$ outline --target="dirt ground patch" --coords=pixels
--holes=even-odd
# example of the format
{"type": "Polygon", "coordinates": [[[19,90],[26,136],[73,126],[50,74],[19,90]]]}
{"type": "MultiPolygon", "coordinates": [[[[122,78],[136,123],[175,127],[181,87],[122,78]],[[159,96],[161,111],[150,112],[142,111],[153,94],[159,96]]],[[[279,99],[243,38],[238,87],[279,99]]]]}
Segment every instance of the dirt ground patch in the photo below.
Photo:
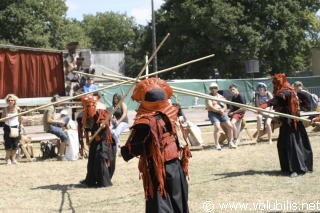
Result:
{"type": "MultiPolygon", "coordinates": [[[[211,208],[215,212],[239,212],[241,207],[243,211],[258,212],[293,211],[320,211],[319,187],[320,163],[320,134],[308,130],[314,154],[314,172],[293,179],[279,172],[280,169],[276,144],[261,143],[254,145],[239,146],[236,150],[225,148],[221,151],[217,151],[211,148],[193,152],[193,156],[190,162],[189,171],[189,204],[190,212],[205,212],[203,207],[211,208]],[[232,210],[225,205],[234,205],[232,210]]],[[[145,207],[142,182],[139,178],[137,164],[139,160],[135,159],[127,163],[123,161],[121,157],[117,157],[117,164],[112,187],[104,188],[85,188],[78,182],[85,178],[87,159],[70,162],[48,161],[40,161],[29,163],[22,163],[18,165],[3,165],[4,152],[0,151],[1,165],[0,188],[1,192],[0,207],[0,212],[131,212],[141,213],[145,211],[145,207]]],[[[206,140],[212,144],[209,136],[206,140]]]]}

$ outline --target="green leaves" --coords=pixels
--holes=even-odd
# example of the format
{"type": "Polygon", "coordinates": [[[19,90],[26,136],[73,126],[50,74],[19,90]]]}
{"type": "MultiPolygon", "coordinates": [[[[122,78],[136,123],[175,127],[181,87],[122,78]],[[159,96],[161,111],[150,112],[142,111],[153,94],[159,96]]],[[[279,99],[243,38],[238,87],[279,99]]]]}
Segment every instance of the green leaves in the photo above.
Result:
{"type": "Polygon", "coordinates": [[[105,13],[98,13],[94,16],[92,15],[88,15],[84,16],[83,26],[85,30],[86,34],[90,38],[92,46],[91,45],[92,50],[99,51],[105,50],[112,51],[123,51],[133,41],[135,34],[134,30],[135,28],[135,23],[133,18],[129,17],[125,14],[120,14],[112,12],[107,12],[105,13]]]}
{"type": "MultiPolygon", "coordinates": [[[[315,46],[320,46],[320,22],[315,13],[320,10],[320,1],[308,0],[266,0],[262,1],[250,0],[167,0],[156,13],[156,31],[158,44],[167,33],[171,34],[170,38],[157,54],[159,70],[173,66],[214,53],[215,58],[182,68],[178,71],[163,74],[159,76],[166,79],[179,78],[209,78],[215,68],[219,70],[221,78],[240,78],[247,77],[245,70],[245,61],[255,59],[260,60],[260,73],[256,77],[269,75],[278,72],[285,72],[289,75],[294,75],[296,71],[308,71],[310,67],[310,47],[315,46]]],[[[152,31],[151,25],[138,27],[133,18],[123,14],[112,12],[98,13],[94,15],[85,15],[83,21],[65,19],[67,8],[64,0],[0,0],[0,43],[37,47],[61,49],[65,49],[66,44],[71,41],[79,41],[79,48],[90,48],[94,51],[125,51],[126,57],[126,74],[133,77],[141,68],[145,62],[145,55],[152,53],[152,31]]]]}
{"type": "Polygon", "coordinates": [[[2,27],[0,34],[0,39],[5,40],[9,43],[17,45],[48,48],[57,46],[59,42],[59,33],[61,32],[67,8],[63,0],[48,0],[44,1],[32,0],[14,0],[8,1],[1,1],[0,8],[0,24],[2,27]]]}
{"type": "Polygon", "coordinates": [[[270,0],[263,1],[245,0],[240,1],[236,0],[213,0],[209,1],[197,0],[174,1],[168,0],[159,11],[157,28],[158,36],[168,32],[172,33],[170,44],[163,47],[164,52],[170,52],[170,56],[162,60],[162,65],[171,66],[190,59],[213,53],[217,55],[212,61],[188,67],[185,78],[207,78],[211,75],[214,68],[218,68],[222,77],[236,78],[241,77],[246,77],[245,66],[245,60],[258,59],[261,65],[260,76],[264,76],[277,72],[285,72],[290,75],[294,75],[295,71],[308,69],[310,62],[310,50],[311,44],[319,40],[317,36],[319,32],[319,20],[315,18],[315,12],[320,9],[319,1],[312,1],[286,0],[282,1],[270,0]]]}

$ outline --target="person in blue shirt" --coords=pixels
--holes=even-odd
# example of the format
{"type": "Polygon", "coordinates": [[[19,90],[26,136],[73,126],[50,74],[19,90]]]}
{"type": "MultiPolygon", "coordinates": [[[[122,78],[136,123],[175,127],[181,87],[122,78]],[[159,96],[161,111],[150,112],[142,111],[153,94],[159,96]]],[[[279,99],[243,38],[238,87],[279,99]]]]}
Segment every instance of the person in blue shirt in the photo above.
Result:
{"type": "Polygon", "coordinates": [[[98,86],[94,84],[94,80],[93,77],[88,77],[87,80],[87,82],[83,88],[83,90],[85,93],[93,91],[98,89],[98,86]]]}

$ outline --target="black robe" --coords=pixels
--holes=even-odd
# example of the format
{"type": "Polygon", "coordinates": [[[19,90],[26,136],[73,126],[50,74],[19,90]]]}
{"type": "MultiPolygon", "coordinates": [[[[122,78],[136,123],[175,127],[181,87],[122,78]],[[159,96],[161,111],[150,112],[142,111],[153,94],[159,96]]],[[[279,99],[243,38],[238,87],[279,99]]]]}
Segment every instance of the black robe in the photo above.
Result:
{"type": "MultiPolygon", "coordinates": [[[[101,141],[97,141],[94,139],[90,145],[89,150],[89,154],[87,168],[87,172],[86,179],[81,183],[83,183],[90,187],[94,186],[101,187],[106,187],[112,185],[111,179],[113,175],[115,170],[116,160],[116,155],[117,149],[114,140],[111,146],[108,145],[106,141],[106,131],[110,131],[108,127],[101,130],[98,134],[102,140],[101,141]],[[110,166],[108,167],[107,163],[108,159],[110,162],[110,166]]],[[[95,122],[91,131],[91,135],[93,135],[99,127],[95,122]]],[[[97,117],[98,116],[94,116],[95,120],[96,122],[97,117]]]]}
{"type": "MultiPolygon", "coordinates": [[[[293,120],[285,117],[280,117],[282,124],[280,128],[277,144],[279,159],[280,161],[281,171],[290,173],[294,172],[298,173],[303,174],[307,172],[312,172],[313,168],[313,155],[310,142],[305,128],[302,122],[300,121],[297,122],[297,128],[295,128],[293,120]]],[[[291,94],[289,90],[284,90],[283,93],[285,96],[285,100],[282,96],[282,94],[278,94],[272,99],[268,101],[268,106],[275,106],[276,110],[282,113],[289,114],[288,109],[287,109],[291,94]]]]}
{"type": "MultiPolygon", "coordinates": [[[[188,205],[188,184],[186,178],[186,176],[183,171],[180,159],[175,159],[168,161],[164,163],[165,167],[166,177],[164,185],[167,193],[167,198],[161,196],[159,190],[157,190],[159,183],[156,177],[152,161],[152,156],[147,153],[148,158],[149,172],[153,183],[154,191],[154,195],[152,199],[149,195],[146,201],[146,213],[161,213],[165,212],[172,213],[185,213],[189,212],[188,205]]],[[[133,126],[135,134],[130,142],[133,146],[131,152],[137,156],[143,152],[148,150],[147,146],[148,147],[151,142],[151,138],[150,127],[144,124],[138,124],[133,126]],[[145,141],[145,144],[140,142],[145,141]]],[[[125,147],[121,147],[121,152],[124,159],[126,161],[130,160],[133,156],[129,156],[128,151],[125,147]]],[[[170,130],[169,124],[166,129],[170,130]]]]}

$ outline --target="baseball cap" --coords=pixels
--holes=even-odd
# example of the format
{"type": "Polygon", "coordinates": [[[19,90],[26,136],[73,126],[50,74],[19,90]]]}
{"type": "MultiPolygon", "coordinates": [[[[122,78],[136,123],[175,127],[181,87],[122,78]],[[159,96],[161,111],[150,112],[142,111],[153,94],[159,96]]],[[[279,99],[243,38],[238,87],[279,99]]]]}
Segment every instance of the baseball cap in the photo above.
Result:
{"type": "Polygon", "coordinates": [[[68,114],[67,110],[63,110],[59,113],[62,115],[68,115],[68,114]]]}
{"type": "Polygon", "coordinates": [[[259,87],[263,86],[265,89],[266,91],[267,89],[267,85],[265,83],[261,82],[259,82],[256,87],[256,91],[257,89],[258,91],[259,87]]]}
{"type": "Polygon", "coordinates": [[[216,84],[218,83],[213,82],[210,84],[210,88],[216,87],[218,88],[220,87],[216,84]]]}
{"type": "Polygon", "coordinates": [[[294,86],[303,86],[302,82],[300,81],[296,81],[295,83],[294,81],[294,86]]]}

